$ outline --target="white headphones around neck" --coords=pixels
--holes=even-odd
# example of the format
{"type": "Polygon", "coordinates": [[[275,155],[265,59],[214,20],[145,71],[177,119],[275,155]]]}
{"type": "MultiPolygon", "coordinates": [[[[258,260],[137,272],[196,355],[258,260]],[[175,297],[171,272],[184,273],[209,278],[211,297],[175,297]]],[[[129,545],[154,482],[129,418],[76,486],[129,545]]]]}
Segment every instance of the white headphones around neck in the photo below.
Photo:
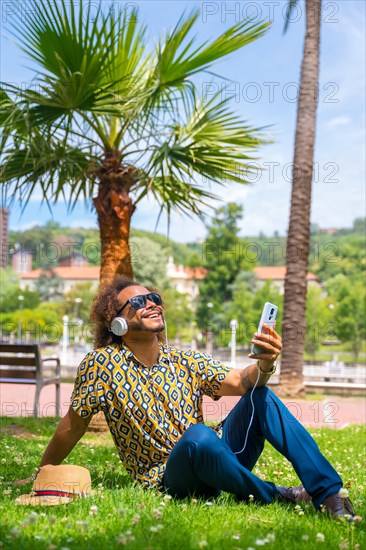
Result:
{"type": "Polygon", "coordinates": [[[124,336],[128,331],[128,324],[126,319],[121,317],[117,317],[112,320],[110,330],[114,335],[119,336],[124,336]]]}

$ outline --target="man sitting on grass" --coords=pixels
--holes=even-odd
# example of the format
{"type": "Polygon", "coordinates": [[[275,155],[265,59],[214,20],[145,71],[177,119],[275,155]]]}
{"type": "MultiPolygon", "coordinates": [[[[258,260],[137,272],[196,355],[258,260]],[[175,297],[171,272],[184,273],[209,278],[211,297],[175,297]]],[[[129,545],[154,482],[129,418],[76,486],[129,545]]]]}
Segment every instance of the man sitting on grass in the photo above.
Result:
{"type": "Polygon", "coordinates": [[[101,289],[93,304],[91,319],[94,323],[95,350],[89,353],[79,366],[68,413],[61,421],[42,458],[40,465],[60,464],[84,434],[93,414],[103,411],[123,464],[130,476],[148,488],[157,487],[178,498],[194,495],[206,498],[217,496],[222,490],[235,494],[239,499],[270,503],[277,499],[293,503],[311,500],[317,509],[323,508],[335,518],[342,516],[353,521],[355,512],[349,499],[341,497],[342,480],[320,451],[313,438],[266,385],[275,368],[274,363],[282,348],[281,337],[273,328],[265,326],[263,332],[254,336],[252,342],[264,348],[266,353],[248,356],[257,361],[243,370],[232,369],[204,354],[193,351],[186,352],[168,348],[160,343],[159,336],[165,329],[161,296],[138,283],[118,277],[112,284],[101,289]],[[252,471],[264,447],[265,439],[290,461],[303,484],[297,487],[279,487],[254,475],[252,471]],[[223,422],[215,430],[203,424],[202,403],[203,393],[216,400],[223,396],[243,396],[223,422]]]}

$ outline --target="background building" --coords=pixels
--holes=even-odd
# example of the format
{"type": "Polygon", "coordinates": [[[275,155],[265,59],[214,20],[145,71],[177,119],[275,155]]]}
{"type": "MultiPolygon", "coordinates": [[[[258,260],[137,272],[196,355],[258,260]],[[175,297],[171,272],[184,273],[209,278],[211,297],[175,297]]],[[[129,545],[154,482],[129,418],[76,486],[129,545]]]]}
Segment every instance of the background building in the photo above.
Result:
{"type": "MultiPolygon", "coordinates": [[[[272,281],[274,286],[276,286],[280,293],[283,294],[284,292],[284,285],[286,273],[286,266],[259,266],[254,268],[253,272],[258,281],[259,286],[263,286],[265,282],[269,280],[272,281]]],[[[307,282],[308,286],[312,285],[321,286],[320,280],[312,273],[308,272],[307,277],[307,282]]]]}

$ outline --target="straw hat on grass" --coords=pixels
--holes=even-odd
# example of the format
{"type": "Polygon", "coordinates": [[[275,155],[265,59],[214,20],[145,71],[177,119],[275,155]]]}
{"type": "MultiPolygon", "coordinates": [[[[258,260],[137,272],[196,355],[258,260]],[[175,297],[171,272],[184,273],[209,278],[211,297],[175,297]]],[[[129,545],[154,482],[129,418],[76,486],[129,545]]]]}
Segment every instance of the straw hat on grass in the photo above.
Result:
{"type": "Polygon", "coordinates": [[[73,465],[47,465],[40,468],[34,481],[31,493],[22,495],[16,499],[16,504],[21,505],[33,505],[50,506],[62,504],[67,504],[73,501],[75,498],[84,497],[91,493],[91,479],[89,471],[84,467],[73,465]]]}

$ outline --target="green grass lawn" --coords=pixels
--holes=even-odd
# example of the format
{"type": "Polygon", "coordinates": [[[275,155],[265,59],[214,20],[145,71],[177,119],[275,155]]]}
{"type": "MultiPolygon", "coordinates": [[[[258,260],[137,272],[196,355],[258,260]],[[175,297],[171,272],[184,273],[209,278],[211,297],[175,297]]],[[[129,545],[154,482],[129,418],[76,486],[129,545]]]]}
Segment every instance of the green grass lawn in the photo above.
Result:
{"type": "MultiPolygon", "coordinates": [[[[232,495],[225,494],[209,502],[191,499],[174,501],[155,491],[145,491],[131,482],[119,460],[109,434],[86,434],[65,462],[87,466],[92,474],[93,496],[61,506],[47,507],[21,507],[13,504],[17,495],[29,492],[31,485],[16,487],[5,482],[27,477],[33,473],[57,423],[56,419],[2,418],[0,509],[1,521],[0,548],[49,550],[64,549],[91,549],[100,550],[124,547],[132,549],[250,549],[265,545],[269,549],[361,549],[366,548],[364,521],[354,524],[332,520],[315,511],[311,505],[293,506],[276,503],[266,506],[238,502],[232,495]]],[[[365,426],[350,426],[341,430],[319,429],[310,430],[323,452],[342,476],[358,514],[366,518],[365,493],[365,426]]],[[[298,485],[298,479],[290,464],[268,444],[255,469],[256,474],[279,485],[298,485]]]]}

